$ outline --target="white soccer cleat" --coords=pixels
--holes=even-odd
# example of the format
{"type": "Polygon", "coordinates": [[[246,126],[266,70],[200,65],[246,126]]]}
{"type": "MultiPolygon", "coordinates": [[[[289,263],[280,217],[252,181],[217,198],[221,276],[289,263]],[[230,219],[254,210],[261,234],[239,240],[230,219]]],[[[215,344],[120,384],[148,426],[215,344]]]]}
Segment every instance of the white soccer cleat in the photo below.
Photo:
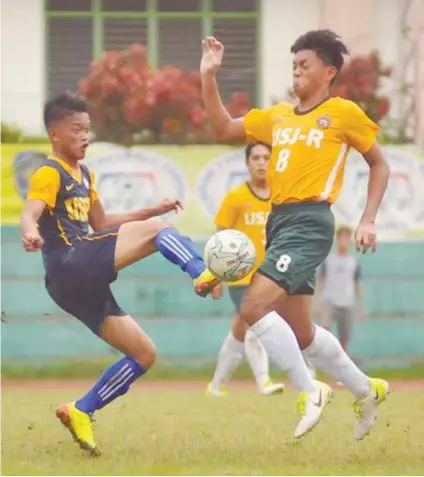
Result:
{"type": "Polygon", "coordinates": [[[259,386],[258,390],[259,394],[267,396],[273,395],[280,394],[284,391],[285,387],[283,383],[276,383],[269,379],[267,379],[259,386]]]}
{"type": "Polygon", "coordinates": [[[224,397],[228,394],[227,388],[223,385],[222,385],[218,387],[212,385],[212,383],[209,383],[206,389],[205,394],[208,396],[220,397],[224,397]]]}
{"type": "Polygon", "coordinates": [[[370,433],[370,432],[375,426],[377,418],[377,413],[379,405],[385,400],[390,392],[389,383],[385,380],[374,378],[370,378],[370,394],[364,399],[355,401],[353,405],[357,418],[354,428],[354,435],[355,439],[360,440],[370,433]]]}
{"type": "Polygon", "coordinates": [[[332,391],[331,387],[324,383],[318,381],[314,381],[316,385],[316,390],[312,392],[303,392],[298,395],[297,408],[301,418],[294,432],[294,438],[298,439],[310,431],[319,423],[325,406],[330,402],[332,395],[332,391]]]}

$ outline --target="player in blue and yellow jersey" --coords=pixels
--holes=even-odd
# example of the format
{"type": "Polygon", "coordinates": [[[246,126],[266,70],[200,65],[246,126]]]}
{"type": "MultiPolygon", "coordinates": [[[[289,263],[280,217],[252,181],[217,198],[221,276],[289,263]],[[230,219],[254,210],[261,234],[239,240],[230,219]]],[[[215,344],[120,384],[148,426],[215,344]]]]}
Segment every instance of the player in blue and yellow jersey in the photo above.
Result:
{"type": "Polygon", "coordinates": [[[129,390],[130,385],[153,365],[156,355],[154,344],[133,319],[117,303],[110,288],[120,270],[156,252],[160,253],[168,260],[180,266],[193,280],[195,292],[202,297],[208,295],[219,282],[207,270],[201,257],[188,237],[182,236],[172,225],[161,222],[145,220],[182,208],[179,200],[166,200],[154,207],[117,215],[106,215],[94,185],[94,175],[80,162],[84,157],[88,144],[89,118],[86,100],[69,94],[64,94],[48,102],[44,109],[44,120],[53,153],[31,178],[27,199],[21,218],[22,241],[25,251],[32,252],[42,249],[45,272],[45,285],[50,296],[63,310],[76,317],[107,343],[123,353],[124,357],[108,368],[89,392],[76,401],[59,407],[56,414],[82,448],[92,455],[99,455],[92,431],[92,417],[95,412],[129,390]],[[95,232],[89,234],[89,224],[95,232]]]}

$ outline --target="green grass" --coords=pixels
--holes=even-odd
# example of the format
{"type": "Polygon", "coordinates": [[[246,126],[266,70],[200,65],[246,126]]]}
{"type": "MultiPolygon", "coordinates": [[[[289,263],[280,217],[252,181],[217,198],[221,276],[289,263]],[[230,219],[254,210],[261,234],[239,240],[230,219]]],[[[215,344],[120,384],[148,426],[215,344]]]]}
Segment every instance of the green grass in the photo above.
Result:
{"type": "Polygon", "coordinates": [[[174,391],[171,386],[169,391],[156,391],[139,388],[113,403],[96,416],[95,430],[98,444],[104,454],[98,459],[88,459],[73,443],[67,431],[58,424],[54,415],[55,406],[76,396],[74,392],[16,391],[2,391],[2,473],[9,475],[421,475],[424,470],[424,394],[420,391],[394,392],[382,407],[377,428],[366,440],[357,443],[352,436],[353,414],[350,406],[350,397],[346,391],[337,391],[334,401],[327,409],[319,426],[312,433],[295,442],[291,437],[298,418],[293,411],[295,395],[289,392],[282,396],[262,397],[250,391],[234,391],[225,399],[207,398],[197,391],[174,391]]]}
{"type": "MultiPolygon", "coordinates": [[[[116,360],[118,355],[112,357],[88,359],[58,360],[53,363],[41,363],[37,365],[27,362],[16,364],[2,363],[2,379],[28,380],[41,379],[90,379],[98,377],[106,367],[116,360]]],[[[200,365],[196,362],[196,366],[191,366],[189,362],[184,365],[172,365],[162,362],[156,363],[150,371],[148,377],[152,380],[208,380],[213,374],[215,367],[215,362],[200,365]]],[[[403,367],[380,367],[366,368],[367,374],[387,379],[418,380],[424,379],[424,362],[416,365],[403,367]]],[[[248,365],[244,363],[236,371],[233,379],[252,379],[252,373],[248,365]]],[[[278,372],[273,373],[278,376],[278,372]]]]}

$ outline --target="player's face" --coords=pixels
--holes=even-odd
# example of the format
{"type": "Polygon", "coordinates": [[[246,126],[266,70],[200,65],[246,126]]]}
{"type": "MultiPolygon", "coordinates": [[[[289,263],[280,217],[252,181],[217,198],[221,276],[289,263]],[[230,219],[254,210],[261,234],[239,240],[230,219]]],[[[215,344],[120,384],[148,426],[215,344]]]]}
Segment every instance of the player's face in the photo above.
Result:
{"type": "Polygon", "coordinates": [[[73,113],[73,114],[66,116],[56,123],[49,131],[49,137],[54,146],[58,148],[64,156],[76,161],[83,159],[88,145],[88,137],[90,121],[88,113],[73,113]]]}
{"type": "Polygon", "coordinates": [[[337,245],[339,250],[343,252],[347,251],[350,247],[351,243],[351,235],[349,232],[341,230],[337,237],[337,245]]]}
{"type": "Polygon", "coordinates": [[[332,79],[336,76],[337,70],[334,66],[330,66],[324,63],[314,50],[303,50],[296,53],[293,59],[293,90],[297,97],[301,99],[311,96],[324,86],[329,86],[332,79]]]}
{"type": "Polygon", "coordinates": [[[266,175],[267,167],[270,157],[270,152],[268,148],[263,145],[259,144],[253,147],[247,165],[250,176],[253,180],[262,180],[266,179],[266,175]]]}

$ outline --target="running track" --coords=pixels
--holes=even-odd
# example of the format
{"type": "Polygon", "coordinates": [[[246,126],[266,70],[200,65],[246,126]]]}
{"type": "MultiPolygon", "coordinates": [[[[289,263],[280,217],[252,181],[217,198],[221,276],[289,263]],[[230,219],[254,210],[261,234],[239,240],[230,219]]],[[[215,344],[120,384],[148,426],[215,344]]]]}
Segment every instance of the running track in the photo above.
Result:
{"type": "MultiPolygon", "coordinates": [[[[85,389],[92,386],[94,380],[37,380],[33,381],[27,380],[22,381],[12,380],[7,380],[1,384],[2,390],[37,390],[41,391],[46,390],[65,390],[82,388],[85,389]]],[[[139,381],[133,387],[156,390],[193,390],[204,391],[206,382],[198,381],[179,381],[167,380],[147,381],[139,381]]],[[[397,380],[393,381],[389,381],[392,390],[424,390],[424,380],[409,380],[401,381],[397,380]]],[[[235,389],[244,390],[255,389],[255,385],[253,381],[231,381],[229,384],[229,389],[235,389]]],[[[337,389],[337,385],[334,385],[334,389],[337,389]]]]}

